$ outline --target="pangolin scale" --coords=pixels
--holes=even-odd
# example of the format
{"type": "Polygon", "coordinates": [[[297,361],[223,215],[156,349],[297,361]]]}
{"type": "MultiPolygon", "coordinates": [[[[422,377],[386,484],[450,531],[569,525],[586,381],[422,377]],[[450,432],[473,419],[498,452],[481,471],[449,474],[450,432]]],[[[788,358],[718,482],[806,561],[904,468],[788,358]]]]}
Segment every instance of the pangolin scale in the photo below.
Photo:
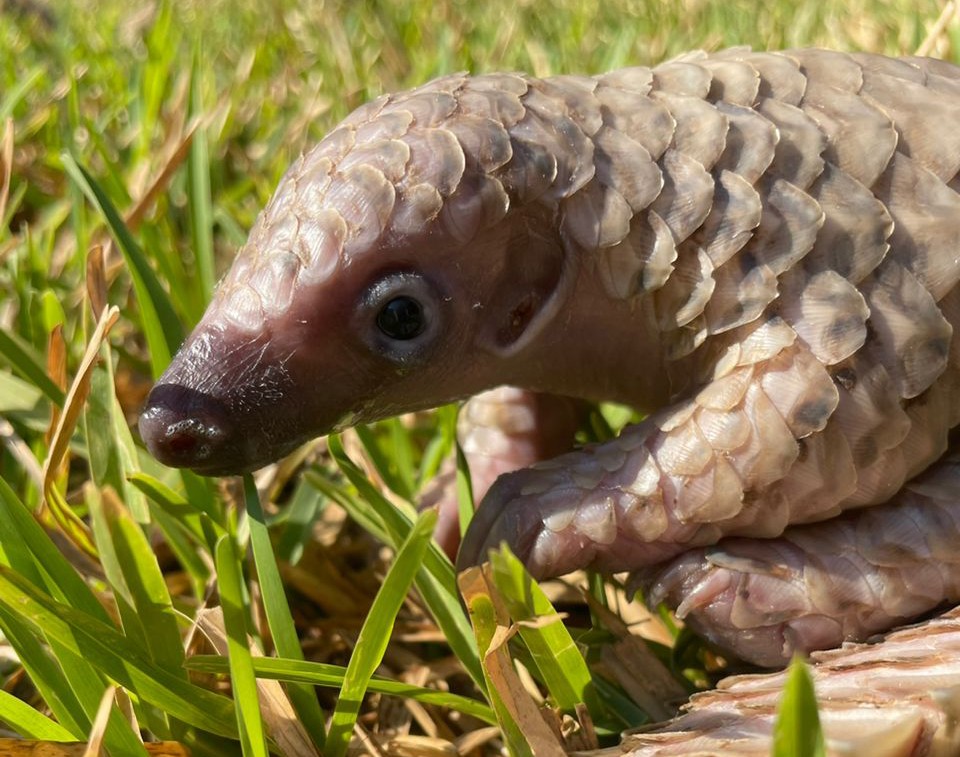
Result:
{"type": "Polygon", "coordinates": [[[960,127],[960,69],[942,61],[811,50],[765,53],[736,49],[715,54],[693,53],[652,68],[628,68],[596,76],[452,75],[359,108],[290,168],[220,286],[202,321],[152,392],[139,426],[150,450],[162,461],[209,474],[255,468],[334,428],[468,397],[501,385],[518,386],[513,406],[534,405],[546,395],[624,402],[650,414],[611,441],[554,456],[569,440],[532,410],[511,416],[515,429],[499,429],[495,411],[474,452],[494,461],[488,491],[461,546],[460,564],[480,561],[490,547],[506,540],[539,577],[581,568],[631,572],[657,598],[670,598],[693,624],[743,657],[767,665],[781,664],[791,653],[862,638],[960,596],[949,555],[958,551],[956,464],[943,458],[960,417],[960,344],[952,335],[960,317],[960,127]]]}

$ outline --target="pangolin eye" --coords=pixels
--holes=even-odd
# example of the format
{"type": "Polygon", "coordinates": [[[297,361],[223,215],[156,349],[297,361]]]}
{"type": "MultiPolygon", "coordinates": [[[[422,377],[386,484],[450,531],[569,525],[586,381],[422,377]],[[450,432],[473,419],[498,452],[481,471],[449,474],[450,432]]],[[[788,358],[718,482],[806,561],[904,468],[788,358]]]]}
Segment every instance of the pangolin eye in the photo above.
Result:
{"type": "Polygon", "coordinates": [[[388,301],[379,312],[376,319],[378,327],[386,336],[396,340],[410,340],[420,335],[426,327],[426,320],[423,307],[419,301],[407,295],[400,295],[388,301]]]}
{"type": "Polygon", "coordinates": [[[402,371],[427,361],[443,330],[444,316],[450,312],[446,303],[450,301],[431,280],[415,271],[388,272],[374,280],[362,295],[351,324],[365,344],[378,356],[391,361],[402,371]]]}

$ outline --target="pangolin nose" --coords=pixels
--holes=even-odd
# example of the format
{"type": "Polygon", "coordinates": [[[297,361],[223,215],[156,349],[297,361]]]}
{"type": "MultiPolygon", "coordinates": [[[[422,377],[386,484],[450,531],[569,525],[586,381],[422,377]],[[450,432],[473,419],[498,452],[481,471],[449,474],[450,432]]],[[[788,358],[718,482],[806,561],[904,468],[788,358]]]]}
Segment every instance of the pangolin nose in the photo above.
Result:
{"type": "Polygon", "coordinates": [[[176,384],[161,383],[154,386],[148,397],[146,405],[139,419],[139,431],[150,453],[163,464],[174,467],[202,468],[217,456],[218,451],[228,437],[228,425],[226,408],[217,398],[176,384]]]}

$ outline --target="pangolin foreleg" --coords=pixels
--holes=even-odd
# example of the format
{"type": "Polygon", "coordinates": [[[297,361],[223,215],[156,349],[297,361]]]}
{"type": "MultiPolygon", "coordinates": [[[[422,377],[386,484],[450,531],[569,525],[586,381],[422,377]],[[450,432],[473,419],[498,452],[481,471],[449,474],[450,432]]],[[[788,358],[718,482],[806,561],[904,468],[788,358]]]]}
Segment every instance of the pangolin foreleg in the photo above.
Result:
{"type": "Polygon", "coordinates": [[[914,401],[903,406],[897,387],[881,364],[862,365],[858,355],[830,369],[815,357],[784,321],[776,317],[731,333],[721,357],[712,363],[713,377],[694,397],[661,411],[607,443],[588,447],[502,478],[493,486],[467,535],[460,562],[477,561],[502,541],[508,541],[538,576],[556,575],[585,567],[615,571],[639,569],[673,557],[685,549],[711,544],[728,535],[776,537],[791,523],[823,520],[846,508],[887,501],[907,479],[942,455],[956,411],[953,372],[943,378],[914,401]]]}

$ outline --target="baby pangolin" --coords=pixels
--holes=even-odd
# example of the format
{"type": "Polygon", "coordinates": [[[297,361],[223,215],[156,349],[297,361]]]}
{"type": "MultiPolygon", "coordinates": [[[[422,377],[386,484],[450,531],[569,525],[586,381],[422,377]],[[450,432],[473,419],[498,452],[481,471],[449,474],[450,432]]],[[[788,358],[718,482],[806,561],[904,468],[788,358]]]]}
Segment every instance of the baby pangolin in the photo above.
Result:
{"type": "Polygon", "coordinates": [[[625,403],[651,414],[617,438],[499,476],[483,500],[460,551],[461,564],[481,561],[489,548],[506,540],[538,577],[589,567],[634,573],[655,597],[670,597],[693,623],[747,659],[774,666],[793,653],[864,636],[960,596],[949,554],[960,554],[957,466],[941,459],[960,416],[960,347],[952,334],[960,316],[960,69],[940,61],[809,50],[761,54],[739,49],[593,76],[452,75],[402,94],[384,96],[355,111],[287,172],[199,324],[150,395],[139,426],[149,449],[160,461],[214,475],[254,469],[335,428],[465,398],[505,384],[519,413],[490,413],[486,437],[496,474],[552,454],[544,394],[625,403]],[[848,513],[842,523],[796,526],[887,502],[885,510],[848,513]]]}

